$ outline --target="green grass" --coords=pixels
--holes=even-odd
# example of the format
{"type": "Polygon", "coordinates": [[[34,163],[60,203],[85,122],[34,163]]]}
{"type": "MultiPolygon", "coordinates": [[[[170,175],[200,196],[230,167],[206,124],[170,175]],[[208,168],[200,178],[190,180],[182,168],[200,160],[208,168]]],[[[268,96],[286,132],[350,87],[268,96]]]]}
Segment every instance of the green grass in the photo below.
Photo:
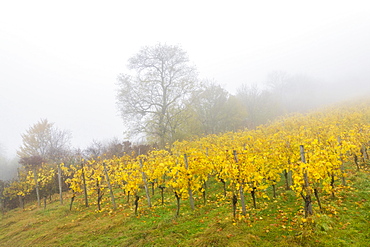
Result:
{"type": "MultiPolygon", "coordinates": [[[[258,198],[258,208],[253,210],[251,196],[247,193],[245,194],[247,201],[247,215],[242,218],[239,203],[237,219],[233,219],[231,200],[231,194],[225,199],[222,194],[221,184],[210,180],[207,205],[203,205],[202,196],[196,197],[196,209],[191,212],[188,200],[181,200],[180,216],[175,218],[176,206],[176,201],[174,196],[167,191],[165,205],[161,206],[159,189],[152,199],[153,205],[152,209],[146,206],[146,198],[142,195],[140,201],[139,213],[135,217],[133,203],[127,204],[125,195],[117,198],[118,209],[110,210],[108,192],[105,196],[103,212],[97,212],[97,207],[93,203],[94,198],[90,198],[90,207],[86,208],[82,197],[76,198],[72,211],[69,211],[69,194],[65,195],[65,205],[60,205],[55,194],[55,201],[48,204],[46,209],[38,209],[34,204],[26,206],[25,210],[16,209],[8,212],[0,218],[0,246],[261,246],[369,246],[370,240],[370,185],[369,172],[351,172],[347,178],[351,188],[337,192],[337,197],[333,199],[330,195],[322,195],[323,213],[320,212],[316,202],[314,200],[314,215],[306,221],[303,215],[301,198],[297,198],[292,191],[285,191],[283,183],[279,184],[277,199],[266,199],[258,198]]],[[[268,189],[267,193],[271,196],[272,192],[268,189]]]]}

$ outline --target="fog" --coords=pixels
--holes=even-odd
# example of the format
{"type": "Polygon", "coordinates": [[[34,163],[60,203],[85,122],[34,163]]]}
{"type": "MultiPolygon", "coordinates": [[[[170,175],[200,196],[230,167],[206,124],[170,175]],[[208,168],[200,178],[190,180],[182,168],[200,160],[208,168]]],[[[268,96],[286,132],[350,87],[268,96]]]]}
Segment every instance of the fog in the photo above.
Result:
{"type": "Polygon", "coordinates": [[[98,3],[89,1],[7,1],[0,6],[0,133],[1,155],[10,160],[15,156],[17,148],[21,145],[21,134],[42,118],[46,118],[58,127],[72,132],[72,146],[84,148],[94,140],[106,140],[116,137],[122,139],[125,128],[115,106],[118,74],[126,71],[127,60],[143,46],[161,43],[179,45],[188,53],[190,60],[198,69],[200,79],[211,79],[222,85],[232,94],[243,84],[256,84],[263,88],[271,71],[283,71],[292,76],[305,76],[311,78],[318,93],[314,100],[321,103],[330,103],[359,96],[368,96],[370,89],[370,11],[365,1],[354,1],[343,3],[336,1],[310,1],[306,3],[295,1],[230,1],[226,2],[204,1],[187,1],[180,3],[172,1],[107,1],[98,3]]]}

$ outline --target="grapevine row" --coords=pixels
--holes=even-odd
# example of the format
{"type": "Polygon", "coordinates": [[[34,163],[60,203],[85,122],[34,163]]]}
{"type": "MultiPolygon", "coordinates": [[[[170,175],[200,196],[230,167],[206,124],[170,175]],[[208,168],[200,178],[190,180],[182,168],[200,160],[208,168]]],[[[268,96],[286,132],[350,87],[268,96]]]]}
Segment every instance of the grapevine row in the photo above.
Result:
{"type": "MultiPolygon", "coordinates": [[[[312,214],[312,197],[315,197],[321,209],[320,194],[329,194],[335,196],[336,186],[346,186],[346,171],[343,165],[347,163],[353,164],[354,169],[361,169],[361,165],[367,161],[367,148],[369,144],[370,124],[369,126],[370,109],[368,105],[334,108],[304,115],[296,115],[280,119],[268,125],[261,126],[257,129],[226,133],[221,135],[211,135],[191,141],[184,141],[173,143],[171,150],[152,150],[148,154],[136,156],[129,154],[121,157],[105,158],[104,156],[82,161],[75,164],[61,164],[65,180],[73,194],[84,194],[86,207],[92,197],[101,211],[103,200],[107,200],[104,193],[110,193],[111,207],[116,208],[115,197],[116,191],[122,191],[127,197],[127,201],[134,200],[137,211],[138,197],[143,190],[149,207],[152,205],[150,189],[157,188],[161,190],[162,204],[164,200],[164,190],[171,191],[177,202],[177,214],[179,214],[181,200],[189,200],[190,206],[194,209],[194,195],[206,202],[208,185],[211,178],[222,184],[224,196],[230,196],[233,202],[235,216],[236,202],[240,201],[242,214],[246,215],[245,195],[250,194],[253,200],[253,206],[257,208],[256,197],[277,197],[276,186],[282,178],[285,178],[286,189],[292,189],[298,197],[303,199],[306,216],[312,214]],[[274,194],[268,195],[267,190],[270,186],[274,194]]],[[[43,187],[51,180],[56,171],[51,165],[44,164],[38,171],[37,182],[33,170],[21,175],[19,181],[14,182],[4,190],[4,195],[11,197],[22,196],[31,192],[36,185],[43,187]]]]}

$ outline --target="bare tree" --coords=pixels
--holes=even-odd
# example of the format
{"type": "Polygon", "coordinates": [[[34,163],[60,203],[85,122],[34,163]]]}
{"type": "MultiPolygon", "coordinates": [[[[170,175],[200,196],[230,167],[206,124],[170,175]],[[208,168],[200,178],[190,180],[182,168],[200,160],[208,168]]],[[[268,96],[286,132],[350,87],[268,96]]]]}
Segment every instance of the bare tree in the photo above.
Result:
{"type": "Polygon", "coordinates": [[[265,83],[272,91],[278,92],[281,94],[283,94],[289,82],[290,76],[289,74],[284,71],[273,71],[267,75],[267,79],[265,83]]]}
{"type": "Polygon", "coordinates": [[[167,142],[173,142],[172,137],[177,130],[173,122],[180,113],[186,109],[186,104],[190,96],[197,88],[197,75],[195,67],[190,65],[187,53],[177,46],[157,44],[156,46],[142,48],[136,55],[129,59],[128,68],[136,73],[133,76],[125,74],[121,74],[118,78],[119,92],[117,96],[117,103],[124,120],[128,125],[130,135],[140,134],[159,143],[159,147],[163,148],[167,142]]]}
{"type": "Polygon", "coordinates": [[[268,86],[269,90],[280,103],[281,109],[283,113],[295,112],[300,111],[306,111],[320,105],[323,98],[325,98],[325,95],[319,96],[323,91],[322,84],[323,83],[315,79],[306,75],[296,74],[298,75],[289,75],[288,73],[281,71],[274,71],[268,75],[267,79],[265,84],[268,86]]]}
{"type": "Polygon", "coordinates": [[[112,138],[106,145],[106,149],[105,153],[107,156],[108,157],[112,157],[114,156],[119,157],[124,155],[124,147],[123,143],[118,140],[117,138],[112,138]]]}
{"type": "Polygon", "coordinates": [[[93,140],[91,144],[83,151],[84,155],[88,157],[86,158],[96,158],[103,155],[105,153],[106,149],[106,148],[102,142],[95,140],[93,140]]]}
{"type": "Polygon", "coordinates": [[[52,125],[50,136],[50,144],[48,152],[48,155],[50,159],[56,162],[59,162],[67,156],[70,152],[69,147],[70,147],[71,133],[68,131],[64,130],[60,130],[53,126],[52,125]]]}
{"type": "Polygon", "coordinates": [[[271,120],[281,114],[279,102],[273,94],[268,90],[263,90],[257,87],[257,85],[250,85],[242,84],[237,90],[236,96],[242,103],[247,113],[246,123],[248,128],[254,128],[271,120]]]}

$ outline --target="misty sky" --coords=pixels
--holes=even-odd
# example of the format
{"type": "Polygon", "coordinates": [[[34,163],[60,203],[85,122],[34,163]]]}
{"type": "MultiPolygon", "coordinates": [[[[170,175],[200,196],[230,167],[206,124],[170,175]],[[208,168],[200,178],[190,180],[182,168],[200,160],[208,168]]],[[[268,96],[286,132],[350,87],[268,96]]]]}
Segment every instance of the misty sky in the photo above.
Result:
{"type": "Polygon", "coordinates": [[[21,134],[42,118],[46,118],[59,128],[72,131],[72,145],[83,149],[94,139],[103,141],[116,137],[122,139],[124,127],[115,104],[117,74],[128,71],[126,67],[128,58],[137,53],[142,46],[164,43],[181,46],[188,54],[192,63],[197,66],[201,78],[214,79],[232,93],[243,83],[263,83],[268,73],[279,70],[292,74],[302,74],[311,76],[325,83],[343,82],[350,84],[356,81],[370,85],[370,9],[367,1],[183,1],[77,1],[34,1],[1,1],[0,8],[0,144],[10,157],[21,144],[21,134]]]}

